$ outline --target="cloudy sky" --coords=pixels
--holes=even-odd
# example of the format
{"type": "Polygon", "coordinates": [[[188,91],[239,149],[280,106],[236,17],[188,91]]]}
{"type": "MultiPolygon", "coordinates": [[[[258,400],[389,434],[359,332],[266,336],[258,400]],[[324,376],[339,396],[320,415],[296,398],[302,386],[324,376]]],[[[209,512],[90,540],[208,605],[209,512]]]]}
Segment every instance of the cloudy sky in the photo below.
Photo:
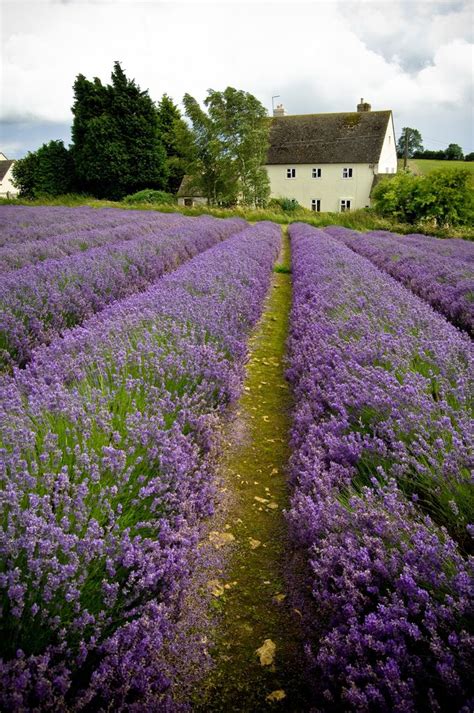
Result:
{"type": "Polygon", "coordinates": [[[469,0],[431,0],[402,2],[395,0],[272,1],[222,0],[218,2],[138,0],[0,0],[1,54],[0,150],[10,158],[20,157],[48,140],[59,138],[70,143],[72,85],[77,74],[109,80],[114,60],[120,60],[125,71],[157,101],[165,91],[179,104],[186,91],[202,101],[208,88],[219,90],[229,85],[254,93],[271,113],[272,95],[279,95],[289,114],[354,110],[361,96],[376,109],[393,109],[397,134],[404,125],[420,129],[426,148],[441,149],[453,142],[461,145],[465,152],[473,151],[473,3],[469,0]]]}

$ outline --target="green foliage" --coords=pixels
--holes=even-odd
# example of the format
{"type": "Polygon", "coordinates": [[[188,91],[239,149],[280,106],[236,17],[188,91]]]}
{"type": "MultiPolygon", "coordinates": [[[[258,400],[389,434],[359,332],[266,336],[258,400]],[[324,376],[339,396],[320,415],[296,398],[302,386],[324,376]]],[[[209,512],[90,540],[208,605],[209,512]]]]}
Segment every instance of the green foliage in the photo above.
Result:
{"type": "Polygon", "coordinates": [[[440,160],[446,160],[446,154],[445,150],[425,150],[421,151],[414,151],[413,158],[417,159],[440,160]]]}
{"type": "Polygon", "coordinates": [[[137,203],[144,203],[164,205],[176,205],[176,199],[174,195],[168,192],[151,189],[146,189],[127,196],[122,200],[126,203],[134,204],[137,203]]]}
{"type": "Polygon", "coordinates": [[[270,192],[268,176],[263,166],[268,146],[268,136],[269,126],[265,109],[253,95],[228,86],[222,93],[210,89],[205,102],[208,112],[202,110],[194,98],[186,94],[183,101],[187,115],[192,122],[196,148],[196,159],[191,170],[210,204],[232,205],[238,202],[248,206],[265,206],[270,192]]]}
{"type": "Polygon", "coordinates": [[[397,156],[401,158],[405,155],[405,148],[407,142],[408,144],[408,157],[412,158],[416,152],[423,152],[422,137],[418,130],[410,127],[403,127],[400,137],[397,144],[397,156]]]}
{"type": "Polygon", "coordinates": [[[275,198],[271,200],[268,205],[269,208],[280,208],[283,212],[288,213],[293,213],[302,208],[296,199],[283,197],[284,198],[275,198]]]}
{"type": "Polygon", "coordinates": [[[462,148],[458,144],[450,143],[445,151],[446,160],[463,160],[464,156],[462,148]]]}
{"type": "Polygon", "coordinates": [[[470,162],[474,161],[474,152],[469,152],[471,153],[466,154],[464,158],[464,159],[466,162],[470,162]]]}
{"type": "Polygon", "coordinates": [[[165,186],[166,190],[171,193],[177,193],[184,175],[189,172],[189,167],[195,159],[196,150],[192,133],[183,119],[178,108],[168,96],[164,94],[157,109],[158,132],[166,153],[166,166],[167,178],[165,186]]]}
{"type": "Polygon", "coordinates": [[[79,187],[97,197],[117,199],[146,187],[161,189],[166,185],[166,154],[159,136],[157,110],[147,91],[141,91],[134,81],[127,78],[119,63],[115,62],[111,77],[112,83],[104,86],[97,77],[92,82],[79,74],[74,84],[74,95],[72,137],[73,141],[72,150],[79,187]]]}
{"type": "Polygon", "coordinates": [[[52,196],[64,194],[70,190],[74,182],[74,168],[70,153],[64,146],[63,141],[57,140],[42,145],[36,152],[29,152],[25,158],[17,160],[13,166],[12,172],[15,185],[19,188],[21,197],[33,198],[43,195],[52,196]]]}
{"type": "Polygon", "coordinates": [[[407,173],[400,173],[389,181],[382,181],[376,188],[373,195],[375,210],[384,216],[389,216],[398,220],[412,224],[419,221],[431,221],[440,226],[468,225],[474,217],[474,208],[473,193],[469,186],[470,172],[465,169],[441,169],[424,176],[417,176],[407,173]]]}

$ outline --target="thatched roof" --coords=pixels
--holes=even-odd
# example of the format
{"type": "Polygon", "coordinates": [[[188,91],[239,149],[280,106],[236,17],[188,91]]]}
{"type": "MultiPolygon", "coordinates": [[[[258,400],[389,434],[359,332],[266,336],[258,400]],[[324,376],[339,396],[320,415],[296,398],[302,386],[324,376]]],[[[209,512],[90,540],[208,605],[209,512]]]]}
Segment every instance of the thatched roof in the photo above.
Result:
{"type": "Polygon", "coordinates": [[[13,160],[0,160],[0,182],[4,178],[8,171],[10,167],[14,162],[13,160]]]}
{"type": "Polygon", "coordinates": [[[378,163],[379,158],[388,123],[391,119],[391,111],[352,112],[282,116],[272,118],[269,139],[270,145],[267,156],[267,164],[292,164],[363,163],[378,163]]]}
{"type": "Polygon", "coordinates": [[[204,197],[204,194],[200,188],[196,184],[196,178],[189,175],[184,175],[181,183],[177,193],[177,197],[204,197]]]}

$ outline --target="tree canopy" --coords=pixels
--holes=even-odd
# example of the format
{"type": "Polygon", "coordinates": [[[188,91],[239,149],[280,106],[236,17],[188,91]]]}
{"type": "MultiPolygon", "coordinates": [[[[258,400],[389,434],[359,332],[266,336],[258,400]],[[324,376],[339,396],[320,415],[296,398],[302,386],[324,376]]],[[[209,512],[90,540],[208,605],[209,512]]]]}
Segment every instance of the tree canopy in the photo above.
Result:
{"type": "Polygon", "coordinates": [[[412,159],[416,151],[417,152],[423,151],[423,145],[421,133],[416,129],[409,127],[403,127],[400,137],[397,144],[397,156],[402,159],[405,155],[406,146],[407,144],[407,157],[412,159]]]}
{"type": "Polygon", "coordinates": [[[269,123],[265,108],[252,94],[228,86],[222,93],[211,89],[205,101],[207,112],[203,110],[191,95],[186,94],[183,101],[187,115],[192,124],[196,148],[196,156],[193,166],[193,176],[210,203],[232,204],[238,200],[247,205],[264,205],[269,195],[269,181],[264,166],[268,145],[269,123]]]}
{"type": "Polygon", "coordinates": [[[29,152],[25,158],[15,161],[12,171],[15,185],[19,188],[21,197],[34,198],[41,195],[58,195],[67,193],[73,188],[74,174],[71,155],[61,140],[54,140],[44,144],[35,152],[29,152]]]}
{"type": "Polygon", "coordinates": [[[157,110],[147,91],[142,91],[135,81],[127,78],[119,62],[115,62],[110,85],[105,85],[97,78],[91,81],[81,74],[75,79],[72,136],[72,153],[79,187],[101,198],[119,199],[125,195],[146,188],[165,188],[167,179],[166,154],[159,133],[157,110]]]}
{"type": "Polygon", "coordinates": [[[158,132],[166,153],[166,170],[167,176],[165,189],[171,193],[176,193],[189,166],[195,158],[196,152],[192,133],[187,124],[183,119],[179,110],[170,97],[164,93],[157,109],[158,132]]]}

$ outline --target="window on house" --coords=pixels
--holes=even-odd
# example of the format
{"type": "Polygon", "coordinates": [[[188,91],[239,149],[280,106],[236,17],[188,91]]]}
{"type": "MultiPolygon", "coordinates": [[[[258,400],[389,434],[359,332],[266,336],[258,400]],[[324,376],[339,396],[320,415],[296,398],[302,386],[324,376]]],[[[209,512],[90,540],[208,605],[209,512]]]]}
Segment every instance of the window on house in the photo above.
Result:
{"type": "Polygon", "coordinates": [[[296,168],[287,168],[287,178],[296,178],[296,168]]]}
{"type": "Polygon", "coordinates": [[[184,205],[192,207],[193,205],[193,200],[190,198],[185,198],[184,201],[184,205]]]}
{"type": "Polygon", "coordinates": [[[343,168],[343,178],[352,178],[353,174],[353,169],[351,168],[343,168]]]}
{"type": "Polygon", "coordinates": [[[321,208],[321,200],[319,199],[312,199],[311,204],[311,210],[318,212],[320,212],[321,208]]]}
{"type": "Polygon", "coordinates": [[[340,210],[341,212],[345,212],[350,211],[351,207],[351,199],[341,199],[340,204],[340,210]]]}
{"type": "Polygon", "coordinates": [[[312,168],[312,178],[321,178],[321,168],[312,168]]]}

